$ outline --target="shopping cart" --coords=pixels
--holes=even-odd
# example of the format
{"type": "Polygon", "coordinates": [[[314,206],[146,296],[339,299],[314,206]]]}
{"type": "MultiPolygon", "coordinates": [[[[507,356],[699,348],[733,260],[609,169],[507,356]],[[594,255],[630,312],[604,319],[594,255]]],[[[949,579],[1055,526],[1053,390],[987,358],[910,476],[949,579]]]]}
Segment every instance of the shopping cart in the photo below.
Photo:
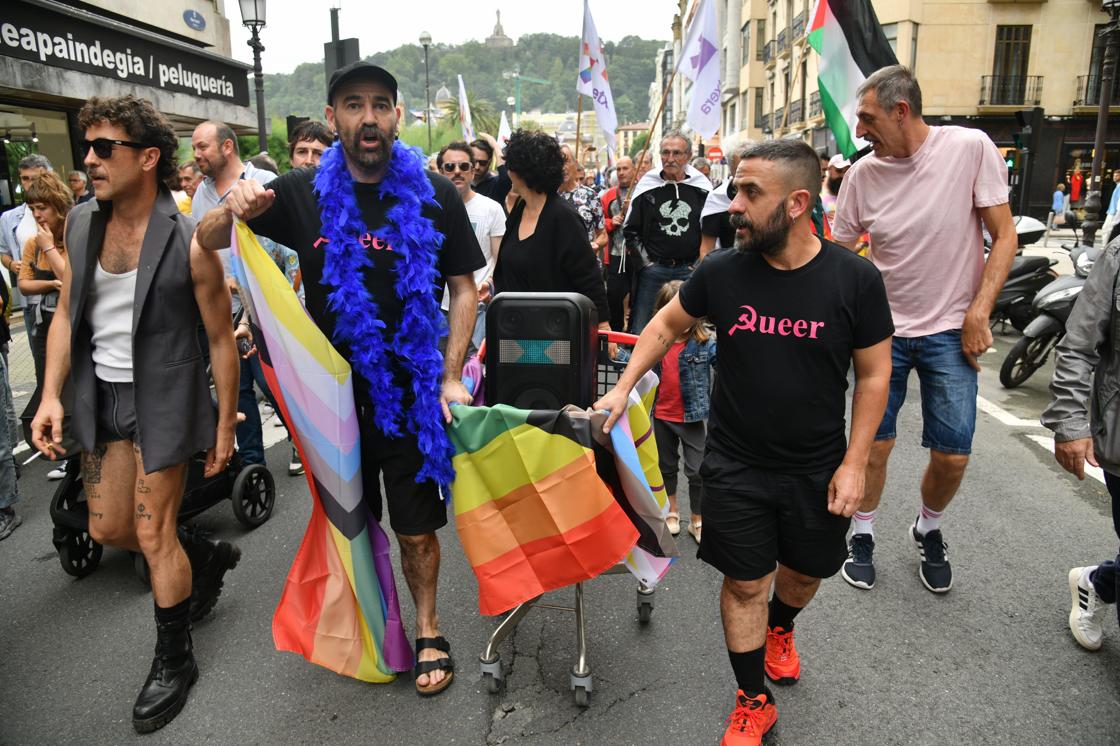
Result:
{"type": "MultiPolygon", "coordinates": [[[[505,681],[498,645],[513,633],[520,622],[534,607],[571,612],[575,615],[577,645],[576,660],[570,672],[570,686],[576,706],[588,707],[593,689],[592,675],[587,658],[586,629],[586,616],[583,582],[574,584],[574,605],[562,606],[542,602],[540,596],[520,604],[510,611],[490,636],[487,645],[479,658],[482,680],[488,692],[494,695],[500,691],[505,681]]],[[[600,349],[596,374],[597,395],[601,397],[616,384],[625,366],[625,360],[637,340],[635,335],[600,331],[599,336],[600,349]],[[612,359],[606,352],[610,343],[617,345],[621,353],[612,359]]],[[[654,590],[638,583],[636,596],[638,624],[645,625],[650,623],[654,606],[654,590]]],[[[602,575],[626,574],[630,571],[622,564],[617,564],[602,575]]],[[[479,352],[479,358],[485,360],[485,341],[479,352]]]]}

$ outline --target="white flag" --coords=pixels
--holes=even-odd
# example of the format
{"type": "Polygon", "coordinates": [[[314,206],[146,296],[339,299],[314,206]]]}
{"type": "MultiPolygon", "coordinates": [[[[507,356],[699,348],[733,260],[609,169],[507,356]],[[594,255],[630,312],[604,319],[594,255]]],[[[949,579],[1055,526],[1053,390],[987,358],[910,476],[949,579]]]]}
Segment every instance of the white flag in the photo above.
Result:
{"type": "Polygon", "coordinates": [[[583,32],[579,64],[579,75],[577,81],[577,92],[593,99],[597,120],[610,150],[616,150],[616,140],[617,119],[605,64],[603,50],[587,1],[584,4],[583,32]]]}
{"type": "Polygon", "coordinates": [[[474,141],[475,137],[465,85],[462,76],[458,74],[459,92],[459,113],[463,137],[468,143],[474,141]]]}
{"type": "Polygon", "coordinates": [[[496,140],[501,150],[508,144],[512,132],[504,109],[501,114],[500,122],[496,140]]]}
{"type": "Polygon", "coordinates": [[[716,18],[713,0],[701,0],[682,48],[681,58],[678,62],[678,71],[692,81],[691,99],[686,120],[689,126],[703,138],[710,138],[719,130],[721,122],[720,87],[720,62],[716,18]]]}

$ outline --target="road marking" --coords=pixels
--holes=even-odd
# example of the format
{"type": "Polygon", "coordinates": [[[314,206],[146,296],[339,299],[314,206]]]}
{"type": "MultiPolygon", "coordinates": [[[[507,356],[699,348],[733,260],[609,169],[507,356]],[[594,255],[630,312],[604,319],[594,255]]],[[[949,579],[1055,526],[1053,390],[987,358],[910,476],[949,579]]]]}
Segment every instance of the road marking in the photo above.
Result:
{"type": "Polygon", "coordinates": [[[977,396],[977,405],[980,410],[993,417],[1004,424],[1013,427],[1031,427],[1036,428],[1041,427],[1040,421],[1034,420],[1028,420],[1020,418],[1005,410],[993,402],[990,401],[981,396],[977,396]]]}
{"type": "MultiPolygon", "coordinates": [[[[1054,443],[1052,438],[1039,435],[1027,435],[1029,439],[1042,447],[1052,453],[1054,452],[1054,443]]],[[[1087,463],[1085,464],[1085,475],[1091,477],[1104,484],[1105,480],[1104,473],[1102,469],[1098,467],[1094,467],[1087,463]]]]}

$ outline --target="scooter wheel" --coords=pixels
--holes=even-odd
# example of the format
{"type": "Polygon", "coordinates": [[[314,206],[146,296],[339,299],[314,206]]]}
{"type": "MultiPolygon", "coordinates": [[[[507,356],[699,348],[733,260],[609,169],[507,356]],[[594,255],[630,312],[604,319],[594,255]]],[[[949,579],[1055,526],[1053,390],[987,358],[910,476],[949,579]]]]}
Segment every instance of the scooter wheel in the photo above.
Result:
{"type": "Polygon", "coordinates": [[[1006,388],[1014,388],[1020,386],[1044,364],[1051,350],[1055,347],[1061,335],[1055,331],[1039,337],[1022,337],[1011,349],[1000,368],[1000,382],[1006,388]]]}
{"type": "Polygon", "coordinates": [[[271,472],[263,464],[250,464],[239,472],[232,487],[231,496],[234,514],[238,521],[248,528],[255,528],[263,524],[270,518],[275,502],[275,483],[271,472]]]}

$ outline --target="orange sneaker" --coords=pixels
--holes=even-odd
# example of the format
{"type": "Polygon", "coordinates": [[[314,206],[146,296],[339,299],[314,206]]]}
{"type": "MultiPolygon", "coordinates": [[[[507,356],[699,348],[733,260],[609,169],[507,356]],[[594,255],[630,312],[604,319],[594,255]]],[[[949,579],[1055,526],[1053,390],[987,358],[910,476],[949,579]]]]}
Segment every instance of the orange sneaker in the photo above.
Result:
{"type": "Polygon", "coordinates": [[[730,717],[728,726],[721,741],[721,746],[760,746],[763,736],[772,729],[778,718],[777,710],[772,700],[772,695],[768,692],[761,693],[754,698],[749,697],[739,690],[735,709],[730,717]]]}
{"type": "Polygon", "coordinates": [[[793,630],[786,631],[781,628],[768,628],[764,667],[766,675],[774,682],[780,685],[792,685],[798,681],[800,674],[800,659],[794,643],[794,637],[793,630]]]}

